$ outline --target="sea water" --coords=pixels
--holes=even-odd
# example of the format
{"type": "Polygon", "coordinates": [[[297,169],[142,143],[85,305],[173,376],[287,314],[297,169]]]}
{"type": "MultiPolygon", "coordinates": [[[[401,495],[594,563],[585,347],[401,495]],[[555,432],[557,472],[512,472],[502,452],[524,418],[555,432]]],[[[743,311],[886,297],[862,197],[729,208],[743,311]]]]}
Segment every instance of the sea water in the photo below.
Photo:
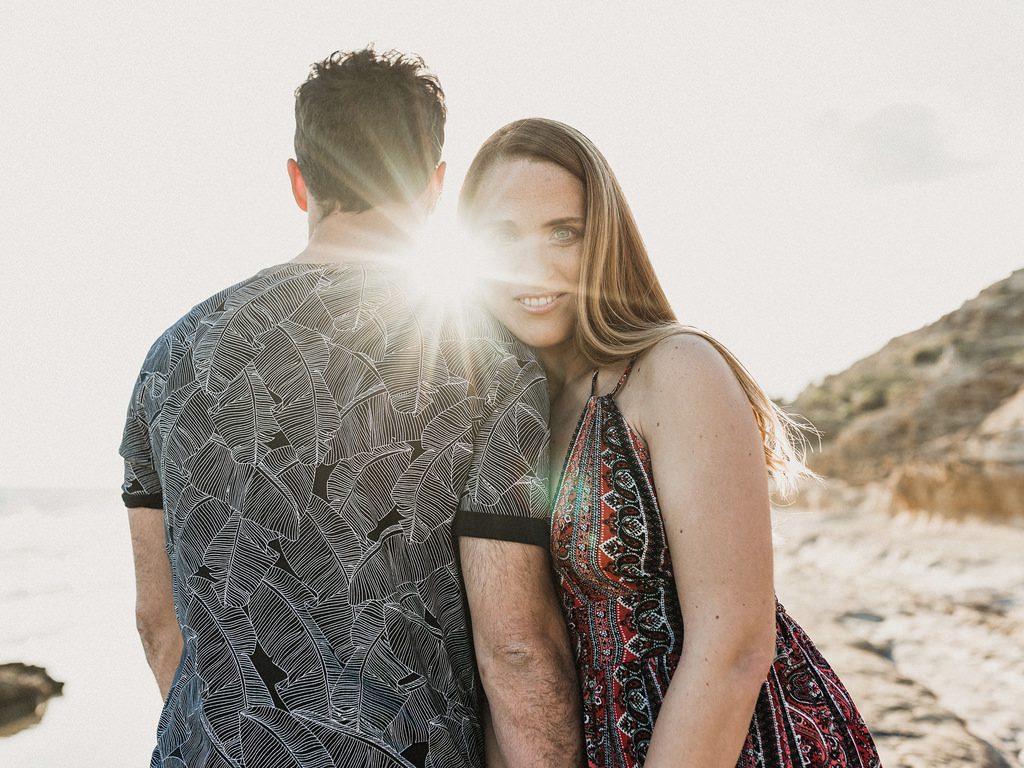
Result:
{"type": "Polygon", "coordinates": [[[63,696],[52,698],[40,723],[10,736],[0,738],[0,768],[99,768],[149,766],[161,704],[157,686],[149,670],[134,626],[134,583],[128,521],[116,485],[108,490],[0,490],[0,663],[18,661],[46,668],[51,677],[64,683],[63,696]]]}

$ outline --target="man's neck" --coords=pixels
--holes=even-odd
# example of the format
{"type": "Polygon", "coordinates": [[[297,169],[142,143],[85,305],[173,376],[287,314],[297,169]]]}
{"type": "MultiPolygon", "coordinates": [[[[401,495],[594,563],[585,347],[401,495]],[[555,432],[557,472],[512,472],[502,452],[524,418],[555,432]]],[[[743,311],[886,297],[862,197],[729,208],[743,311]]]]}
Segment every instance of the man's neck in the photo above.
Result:
{"type": "Polygon", "coordinates": [[[408,250],[422,223],[422,219],[412,207],[407,205],[381,206],[358,213],[336,211],[315,222],[311,219],[309,240],[307,246],[293,261],[300,262],[335,263],[355,261],[359,262],[392,260],[403,251],[408,250]]]}

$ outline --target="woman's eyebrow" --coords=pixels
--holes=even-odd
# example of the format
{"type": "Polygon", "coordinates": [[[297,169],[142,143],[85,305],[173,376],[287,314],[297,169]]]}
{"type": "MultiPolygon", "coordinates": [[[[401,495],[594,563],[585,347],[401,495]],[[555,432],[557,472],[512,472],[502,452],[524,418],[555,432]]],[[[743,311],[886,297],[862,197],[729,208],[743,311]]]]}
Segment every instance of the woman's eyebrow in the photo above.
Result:
{"type": "Polygon", "coordinates": [[[545,227],[550,227],[567,224],[582,224],[584,221],[583,217],[572,216],[574,217],[565,217],[551,220],[542,225],[545,227]]]}

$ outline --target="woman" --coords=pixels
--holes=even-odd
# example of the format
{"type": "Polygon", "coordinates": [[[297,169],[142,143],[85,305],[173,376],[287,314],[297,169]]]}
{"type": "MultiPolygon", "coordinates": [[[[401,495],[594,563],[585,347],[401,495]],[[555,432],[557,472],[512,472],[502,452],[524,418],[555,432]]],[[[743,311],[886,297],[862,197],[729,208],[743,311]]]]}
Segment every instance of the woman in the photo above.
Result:
{"type": "Polygon", "coordinates": [[[551,548],[582,690],[587,757],[590,766],[879,766],[874,744],[848,693],[812,643],[777,602],[773,591],[769,480],[787,490],[804,468],[793,445],[794,423],[778,409],[723,346],[701,332],[679,325],[655,276],[629,208],[606,160],[586,137],[568,125],[531,118],[506,125],[485,142],[470,167],[460,198],[461,217],[488,243],[502,274],[489,292],[488,305],[516,336],[536,349],[549,378],[554,477],[551,548]]]}

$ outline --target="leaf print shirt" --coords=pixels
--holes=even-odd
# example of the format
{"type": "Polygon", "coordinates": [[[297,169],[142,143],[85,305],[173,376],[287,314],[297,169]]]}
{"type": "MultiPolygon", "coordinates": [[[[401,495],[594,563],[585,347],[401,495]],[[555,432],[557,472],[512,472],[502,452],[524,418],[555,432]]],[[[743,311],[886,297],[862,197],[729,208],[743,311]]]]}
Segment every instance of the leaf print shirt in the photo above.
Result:
{"type": "Polygon", "coordinates": [[[163,509],[177,615],[185,648],[160,720],[152,766],[477,766],[484,762],[478,711],[480,693],[456,551],[457,534],[491,537],[547,546],[546,452],[547,400],[542,372],[530,353],[485,313],[467,308],[442,312],[429,308],[394,268],[365,264],[292,264],[273,266],[201,303],[165,332],[150,349],[132,394],[121,450],[125,461],[124,504],[163,509]]]}

